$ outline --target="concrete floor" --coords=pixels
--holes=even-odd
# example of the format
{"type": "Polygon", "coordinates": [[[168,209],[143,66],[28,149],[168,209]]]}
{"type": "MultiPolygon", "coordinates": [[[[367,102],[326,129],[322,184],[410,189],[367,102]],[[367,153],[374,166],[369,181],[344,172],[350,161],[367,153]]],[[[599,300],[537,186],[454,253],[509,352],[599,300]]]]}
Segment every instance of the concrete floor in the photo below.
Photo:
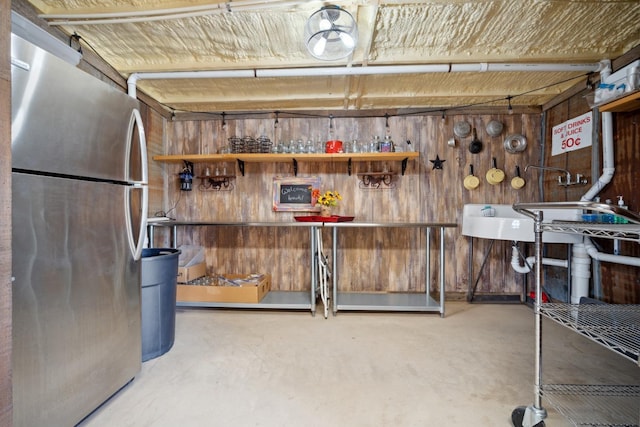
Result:
{"type": "MultiPolygon", "coordinates": [[[[396,313],[340,313],[327,319],[304,312],[292,312],[179,309],[176,316],[176,340],[173,348],[165,355],[143,363],[141,372],[134,380],[83,422],[82,427],[292,426],[406,427],[423,426],[511,426],[511,413],[515,407],[534,403],[534,317],[531,307],[515,304],[469,304],[461,302],[447,302],[445,319],[436,314],[396,313]]],[[[640,369],[631,362],[549,321],[544,321],[544,382],[563,383],[640,384],[640,369]]],[[[561,427],[572,425],[548,406],[548,415],[546,426],[561,427]]]]}

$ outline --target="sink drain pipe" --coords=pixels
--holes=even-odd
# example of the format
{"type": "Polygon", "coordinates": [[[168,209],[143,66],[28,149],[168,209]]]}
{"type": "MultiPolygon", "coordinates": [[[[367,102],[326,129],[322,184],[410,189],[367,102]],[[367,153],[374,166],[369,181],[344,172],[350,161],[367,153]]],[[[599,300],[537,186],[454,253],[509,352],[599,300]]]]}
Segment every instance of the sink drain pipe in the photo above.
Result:
{"type": "MultiPolygon", "coordinates": [[[[516,244],[512,244],[512,252],[511,265],[514,270],[519,273],[525,274],[531,272],[536,261],[535,256],[531,256],[526,258],[525,260],[523,255],[522,257],[524,260],[524,265],[520,265],[520,258],[521,254],[516,244]]],[[[555,259],[551,258],[542,258],[542,264],[544,265],[561,267],[568,268],[569,264],[568,260],[555,259]]]]}

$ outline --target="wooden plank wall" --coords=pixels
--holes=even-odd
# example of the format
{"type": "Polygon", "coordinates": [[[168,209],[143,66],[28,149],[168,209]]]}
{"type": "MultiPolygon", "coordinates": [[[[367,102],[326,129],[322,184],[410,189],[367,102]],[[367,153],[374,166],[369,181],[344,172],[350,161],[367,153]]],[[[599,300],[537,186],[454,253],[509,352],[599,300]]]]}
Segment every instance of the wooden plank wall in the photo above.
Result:
{"type": "Polygon", "coordinates": [[[12,343],[12,293],[11,268],[12,262],[11,239],[11,226],[12,222],[11,209],[11,84],[10,57],[10,1],[0,0],[0,141],[4,141],[0,147],[0,198],[1,202],[0,207],[0,426],[12,426],[12,371],[11,367],[12,343]]]}
{"type": "MultiPolygon", "coordinates": [[[[440,115],[389,117],[389,133],[400,146],[408,139],[420,153],[420,159],[409,162],[405,175],[397,178],[396,188],[375,190],[359,188],[356,172],[366,170],[367,163],[355,163],[352,176],[348,176],[345,163],[299,163],[298,177],[320,176],[323,189],[334,189],[344,195],[336,214],[355,216],[357,220],[455,222],[460,227],[446,230],[446,289],[448,293],[463,295],[468,287],[468,238],[461,235],[463,205],[467,203],[508,203],[537,200],[537,186],[530,181],[522,190],[513,190],[509,184],[517,165],[538,164],[541,132],[539,115],[486,114],[449,116],[443,121],[440,115]],[[446,143],[453,135],[454,123],[467,120],[476,129],[485,146],[480,154],[471,154],[468,149],[471,136],[458,141],[454,149],[446,143]],[[516,154],[506,153],[503,142],[507,134],[523,134],[529,139],[526,151],[516,154]],[[494,156],[508,177],[501,185],[491,186],[483,178],[494,156]],[[480,187],[472,192],[463,188],[463,180],[469,173],[470,163],[482,181],[480,187]],[[490,120],[498,120],[504,123],[503,134],[492,139],[484,129],[490,120]],[[436,156],[445,161],[441,170],[432,168],[436,156]]],[[[267,272],[273,274],[274,289],[308,289],[309,267],[308,230],[303,228],[225,229],[186,228],[179,231],[179,243],[205,246],[209,273],[267,272]]],[[[347,230],[340,233],[339,275],[341,290],[422,291],[425,271],[425,233],[401,229],[347,230]]],[[[246,163],[246,176],[241,176],[235,164],[229,162],[225,167],[237,175],[233,191],[198,191],[195,184],[192,192],[179,191],[178,174],[183,167],[178,164],[153,165],[153,174],[166,178],[167,192],[164,210],[177,220],[272,221],[291,221],[297,213],[272,211],[272,178],[278,176],[293,176],[292,164],[285,163],[246,163]]],[[[268,136],[274,141],[296,139],[325,139],[329,129],[329,118],[280,118],[278,130],[274,130],[274,118],[235,120],[227,118],[224,130],[221,120],[167,122],[166,145],[162,150],[167,154],[216,153],[225,146],[229,136],[268,136]]],[[[477,292],[519,293],[522,280],[509,266],[511,251],[509,242],[496,242],[481,278],[477,292]]],[[[345,142],[354,139],[369,141],[374,135],[385,136],[385,117],[372,118],[337,118],[333,120],[334,134],[345,142]]],[[[438,232],[432,239],[432,288],[437,287],[438,232]]],[[[476,239],[473,259],[477,271],[488,245],[487,241],[476,239]]],[[[213,173],[215,165],[196,164],[196,175],[202,174],[207,165],[213,173]]],[[[167,234],[159,233],[156,245],[169,244],[167,234]]],[[[325,246],[331,242],[329,232],[325,230],[325,246]]],[[[389,165],[392,170],[399,170],[400,163],[389,165]]],[[[373,164],[374,170],[381,170],[382,164],[373,164]]],[[[159,147],[153,147],[150,152],[160,152],[159,147]]]]}
{"type": "MultiPolygon", "coordinates": [[[[165,124],[165,120],[154,110],[142,104],[142,109],[143,121],[145,125],[145,133],[148,150],[147,154],[149,159],[156,155],[163,154],[165,148],[164,144],[165,124]]],[[[155,213],[162,214],[165,209],[164,200],[165,202],[165,190],[166,178],[163,173],[162,165],[156,162],[150,161],[149,164],[149,211],[152,216],[155,213]]]]}
{"type": "MultiPolygon", "coordinates": [[[[613,113],[615,171],[610,183],[601,191],[600,196],[602,203],[609,199],[616,204],[618,195],[623,195],[626,203],[630,209],[636,212],[640,211],[640,194],[637,190],[640,183],[640,129],[638,125],[640,118],[640,111],[626,113],[613,113]]],[[[597,140],[593,146],[557,156],[551,156],[551,145],[545,151],[545,164],[566,169],[573,174],[582,173],[588,176],[589,184],[585,186],[560,187],[554,179],[557,174],[551,174],[544,179],[544,191],[543,196],[545,201],[558,201],[579,200],[592,184],[602,173],[602,148],[597,140]],[[596,160],[592,166],[592,155],[596,160]]],[[[604,302],[640,304],[640,268],[602,262],[595,275],[600,276],[602,283],[602,295],[604,302]]],[[[584,93],[580,93],[547,111],[547,139],[550,144],[552,127],[589,111],[589,107],[583,97],[584,93]]],[[[622,241],[620,245],[621,255],[640,257],[640,244],[622,241]]],[[[566,282],[566,271],[549,269],[547,279],[552,285],[555,281],[566,282]]],[[[613,254],[613,241],[606,239],[593,239],[603,252],[613,254]]],[[[566,249],[557,247],[561,244],[548,249],[549,256],[566,258],[566,249]]],[[[600,117],[594,116],[596,125],[600,117]]]]}

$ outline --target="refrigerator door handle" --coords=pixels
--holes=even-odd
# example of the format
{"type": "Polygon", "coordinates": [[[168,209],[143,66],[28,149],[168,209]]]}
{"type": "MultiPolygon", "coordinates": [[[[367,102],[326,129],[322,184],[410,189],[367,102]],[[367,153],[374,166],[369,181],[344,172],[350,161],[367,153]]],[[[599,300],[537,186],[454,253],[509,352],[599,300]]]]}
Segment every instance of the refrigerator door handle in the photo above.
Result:
{"type": "Polygon", "coordinates": [[[131,254],[136,261],[141,259],[142,251],[145,245],[148,210],[148,188],[146,185],[134,184],[134,185],[126,187],[125,198],[125,215],[127,227],[127,235],[131,254]],[[140,224],[139,233],[135,241],[134,230],[132,224],[132,219],[133,213],[131,209],[131,193],[136,190],[142,190],[142,199],[140,217],[140,224]]]}
{"type": "MultiPolygon", "coordinates": [[[[128,148],[126,152],[126,164],[128,168],[130,164],[130,157],[132,152],[130,144],[133,140],[134,129],[137,126],[139,136],[138,140],[140,145],[139,149],[140,155],[141,181],[133,181],[133,183],[140,184],[148,184],[148,163],[146,142],[146,138],[142,119],[139,110],[134,108],[131,115],[128,130],[128,148]]],[[[130,177],[130,171],[127,169],[127,176],[130,177]]]]}
{"type": "MultiPolygon", "coordinates": [[[[133,257],[136,261],[141,259],[142,250],[145,244],[148,212],[148,169],[146,139],[142,119],[138,109],[134,108],[131,115],[128,129],[129,147],[127,154],[126,164],[128,168],[130,164],[130,158],[132,151],[130,145],[133,141],[134,131],[137,127],[139,137],[138,139],[140,146],[139,146],[141,174],[141,181],[132,181],[132,186],[128,188],[125,204],[128,237],[130,249],[133,257]],[[141,212],[138,237],[136,242],[133,235],[134,229],[132,225],[131,196],[131,192],[137,189],[142,190],[141,212]]],[[[127,176],[130,176],[130,171],[127,171],[127,176]]]]}

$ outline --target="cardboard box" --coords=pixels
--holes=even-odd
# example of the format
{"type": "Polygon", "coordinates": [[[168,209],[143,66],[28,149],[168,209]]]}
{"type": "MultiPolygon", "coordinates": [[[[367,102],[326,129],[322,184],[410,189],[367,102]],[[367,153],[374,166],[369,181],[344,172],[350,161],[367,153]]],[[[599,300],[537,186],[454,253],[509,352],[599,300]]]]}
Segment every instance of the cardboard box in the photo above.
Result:
{"type": "Polygon", "coordinates": [[[189,267],[178,267],[177,283],[186,283],[201,277],[206,276],[206,263],[202,262],[189,267]]]}
{"type": "Polygon", "coordinates": [[[263,275],[262,279],[258,281],[252,281],[242,286],[220,286],[219,283],[224,283],[224,279],[234,280],[241,279],[246,279],[251,275],[243,274],[226,274],[221,276],[221,280],[217,281],[213,281],[214,285],[177,285],[177,301],[182,302],[217,302],[240,303],[257,303],[261,301],[271,288],[271,276],[268,274],[263,275]]]}

